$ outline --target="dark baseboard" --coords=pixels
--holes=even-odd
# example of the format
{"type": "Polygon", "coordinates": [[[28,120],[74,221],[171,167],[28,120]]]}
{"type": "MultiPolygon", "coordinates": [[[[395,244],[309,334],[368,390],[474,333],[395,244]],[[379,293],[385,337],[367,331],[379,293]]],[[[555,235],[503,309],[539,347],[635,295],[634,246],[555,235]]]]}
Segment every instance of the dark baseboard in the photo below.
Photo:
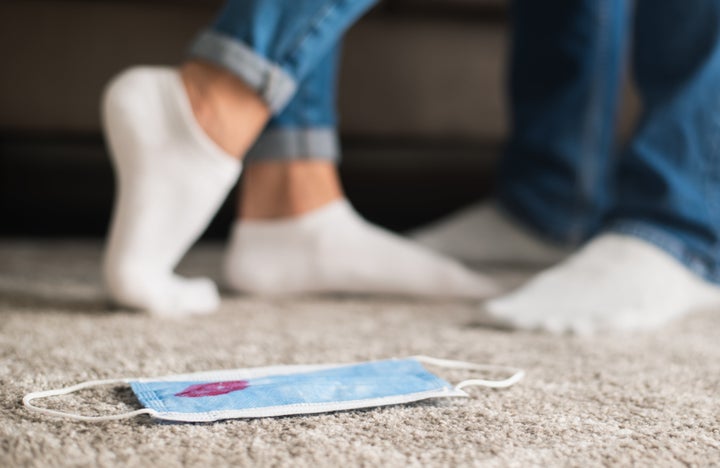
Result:
{"type": "MultiPolygon", "coordinates": [[[[102,139],[99,135],[43,135],[14,133],[0,136],[0,237],[48,237],[69,236],[100,237],[105,235],[112,207],[114,188],[113,175],[102,139]]],[[[343,143],[344,159],[340,167],[344,185],[349,198],[360,212],[372,221],[398,231],[406,230],[434,219],[456,208],[487,196],[491,189],[492,171],[499,145],[474,142],[417,141],[419,139],[371,140],[360,138],[346,138],[343,143]]],[[[206,233],[207,238],[222,238],[226,236],[235,211],[235,196],[231,196],[218,214],[206,233]]]]}

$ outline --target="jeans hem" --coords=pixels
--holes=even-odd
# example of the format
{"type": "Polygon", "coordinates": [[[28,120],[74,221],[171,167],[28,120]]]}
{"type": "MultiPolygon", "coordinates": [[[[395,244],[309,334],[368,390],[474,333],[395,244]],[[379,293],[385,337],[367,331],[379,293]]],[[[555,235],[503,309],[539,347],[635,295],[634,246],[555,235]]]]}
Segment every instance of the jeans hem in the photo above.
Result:
{"type": "Polygon", "coordinates": [[[560,248],[574,246],[580,243],[574,240],[574,236],[569,236],[563,232],[550,230],[531,221],[527,217],[520,214],[522,210],[518,209],[510,203],[500,197],[495,197],[495,205],[500,213],[528,234],[556,247],[560,248]]]}
{"type": "Polygon", "coordinates": [[[685,243],[663,229],[642,221],[624,220],[618,220],[610,224],[605,230],[607,232],[612,232],[634,236],[646,241],[665,251],[686,267],[691,271],[704,279],[715,284],[720,284],[720,275],[716,263],[693,252],[687,247],[685,243]]]}
{"type": "Polygon", "coordinates": [[[249,46],[229,36],[209,30],[201,33],[191,46],[189,53],[191,57],[201,58],[223,67],[235,75],[256,92],[268,106],[274,115],[285,107],[294,94],[297,88],[297,83],[289,74],[280,67],[254,52],[249,46]]]}
{"type": "Polygon", "coordinates": [[[339,161],[341,151],[337,131],[333,128],[314,128],[306,129],[276,128],[266,130],[260,137],[248,154],[247,159],[248,163],[263,161],[317,160],[324,160],[334,162],[339,161]]]}

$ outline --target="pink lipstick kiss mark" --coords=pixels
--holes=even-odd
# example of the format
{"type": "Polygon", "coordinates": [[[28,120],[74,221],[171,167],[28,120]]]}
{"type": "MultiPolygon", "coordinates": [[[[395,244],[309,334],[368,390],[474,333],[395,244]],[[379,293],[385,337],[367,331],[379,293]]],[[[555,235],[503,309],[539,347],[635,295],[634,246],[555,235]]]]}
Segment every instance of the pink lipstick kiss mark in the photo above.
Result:
{"type": "Polygon", "coordinates": [[[192,385],[179,393],[175,394],[176,397],[181,397],[194,398],[223,395],[246,389],[249,385],[249,381],[228,381],[226,382],[217,382],[213,383],[192,385]]]}

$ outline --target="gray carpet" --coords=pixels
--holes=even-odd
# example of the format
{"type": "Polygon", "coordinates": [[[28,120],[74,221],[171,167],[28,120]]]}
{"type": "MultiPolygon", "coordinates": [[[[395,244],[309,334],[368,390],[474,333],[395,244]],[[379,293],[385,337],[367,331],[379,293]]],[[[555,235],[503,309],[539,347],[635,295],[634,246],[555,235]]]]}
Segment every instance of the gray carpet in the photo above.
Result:
{"type": "MultiPolygon", "coordinates": [[[[227,296],[220,312],[211,317],[177,321],[163,321],[125,311],[110,311],[105,304],[98,281],[99,246],[88,243],[26,243],[0,242],[0,406],[0,466],[359,466],[590,466],[613,465],[663,466],[707,466],[720,464],[720,349],[717,338],[720,321],[719,311],[700,311],[659,331],[640,335],[614,335],[591,338],[563,337],[485,329],[477,324],[477,304],[353,298],[266,300],[227,296]],[[145,416],[129,421],[96,424],[65,421],[28,412],[20,404],[24,393],[67,385],[90,379],[158,375],[276,364],[347,362],[418,354],[519,366],[529,371],[525,380],[509,390],[471,389],[473,398],[314,416],[232,421],[209,424],[161,424],[145,416]]],[[[109,388],[48,401],[47,406],[94,413],[138,408],[131,392],[122,388],[109,388]]],[[[210,245],[193,251],[182,269],[187,272],[217,275],[220,250],[210,245]]],[[[508,285],[518,281],[523,272],[497,272],[508,285]]]]}

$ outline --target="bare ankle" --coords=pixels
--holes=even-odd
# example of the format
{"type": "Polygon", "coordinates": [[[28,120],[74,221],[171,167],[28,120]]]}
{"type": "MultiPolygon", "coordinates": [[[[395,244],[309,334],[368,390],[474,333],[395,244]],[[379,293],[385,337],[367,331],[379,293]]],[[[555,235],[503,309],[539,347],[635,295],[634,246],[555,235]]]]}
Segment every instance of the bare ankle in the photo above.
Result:
{"type": "Polygon", "coordinates": [[[266,162],[249,165],[246,169],[243,182],[239,216],[245,219],[276,219],[300,216],[344,197],[336,165],[330,162],[314,160],[302,160],[289,162],[266,162]]]}
{"type": "Polygon", "coordinates": [[[255,92],[234,75],[220,67],[204,62],[193,60],[182,65],[180,70],[184,85],[196,119],[211,139],[233,157],[242,158],[257,138],[270,117],[270,112],[267,106],[255,92]]]}

